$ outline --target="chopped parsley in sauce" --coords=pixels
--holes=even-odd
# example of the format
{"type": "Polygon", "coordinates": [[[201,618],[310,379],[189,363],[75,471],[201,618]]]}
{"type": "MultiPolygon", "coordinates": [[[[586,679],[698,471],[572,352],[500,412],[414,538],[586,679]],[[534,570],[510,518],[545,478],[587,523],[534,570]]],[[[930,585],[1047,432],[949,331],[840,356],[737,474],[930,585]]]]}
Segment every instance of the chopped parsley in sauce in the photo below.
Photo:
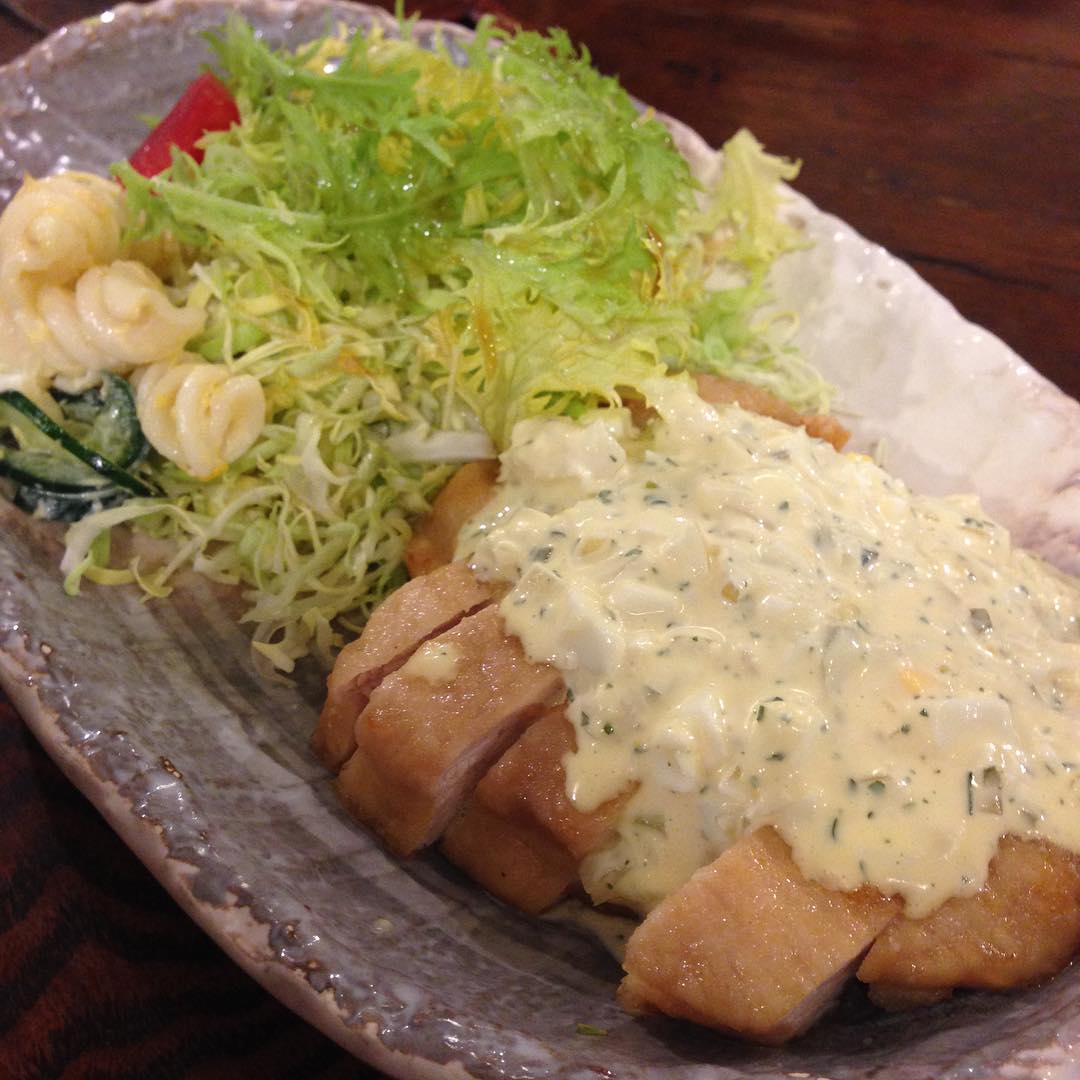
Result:
{"type": "Polygon", "coordinates": [[[863,455],[845,455],[793,427],[731,407],[715,411],[677,379],[653,385],[649,400],[660,416],[641,433],[616,409],[579,424],[563,419],[523,421],[506,451],[497,501],[462,532],[459,551],[483,577],[510,582],[501,613],[533,659],[554,663],[564,675],[578,746],[565,760],[569,795],[588,811],[634,785],[612,843],[586,860],[582,878],[593,897],[646,911],[747,831],[771,823],[785,836],[803,873],[832,887],[851,889],[867,884],[905,898],[909,915],[924,915],[950,896],[978,891],[1001,835],[1040,836],[1080,853],[1080,595],[1077,583],[1011,546],[1007,531],[986,519],[974,498],[918,498],[863,455]]]}

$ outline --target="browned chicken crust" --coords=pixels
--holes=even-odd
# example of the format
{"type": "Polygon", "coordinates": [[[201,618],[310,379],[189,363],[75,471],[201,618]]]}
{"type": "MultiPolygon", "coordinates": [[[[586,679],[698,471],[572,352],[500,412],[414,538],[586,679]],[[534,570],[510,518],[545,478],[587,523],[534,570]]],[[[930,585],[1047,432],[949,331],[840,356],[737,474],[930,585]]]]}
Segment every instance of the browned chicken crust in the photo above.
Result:
{"type": "Polygon", "coordinates": [[[830,1005],[866,949],[903,908],[900,900],[884,898],[870,888],[844,894],[807,880],[794,864],[787,845],[773,828],[763,828],[740,840],[652,911],[629,939],[624,965],[627,974],[619,988],[619,1001],[632,1012],[659,1011],[765,1043],[778,1044],[807,1029],[830,1005]]]}
{"type": "Polygon", "coordinates": [[[442,840],[442,852],[494,896],[528,913],[537,914],[552,906],[577,887],[579,862],[610,839],[619,813],[631,790],[588,813],[578,810],[567,795],[563,757],[577,747],[574,730],[560,705],[529,727],[479,783],[458,818],[452,822],[442,840]]]}
{"type": "Polygon", "coordinates": [[[476,783],[531,722],[563,697],[566,688],[554,667],[529,661],[517,639],[506,634],[497,607],[487,606],[431,641],[449,648],[456,657],[454,676],[443,682],[433,682],[424,674],[411,672],[407,664],[389,675],[374,689],[356,724],[356,750],[339,774],[338,791],[346,807],[360,821],[376,830],[395,854],[408,855],[438,839],[476,783]]]}
{"type": "Polygon", "coordinates": [[[858,978],[879,988],[908,991],[939,991],[958,987],[1004,989],[1036,983],[1060,971],[1080,948],[1080,858],[1049,842],[1006,836],[1001,840],[984,888],[971,897],[953,897],[923,919],[899,918],[879,936],[858,970],[858,978]]]}
{"type": "Polygon", "coordinates": [[[800,413],[789,404],[766,389],[739,381],[711,374],[697,374],[695,379],[700,396],[712,405],[736,404],[746,410],[781,421],[790,425],[804,427],[808,434],[828,442],[841,451],[850,437],[850,433],[834,418],[828,415],[800,413]]]}
{"type": "Polygon", "coordinates": [[[422,643],[457,624],[461,619],[489,603],[495,594],[490,586],[479,581],[463,563],[448,563],[435,568],[423,578],[415,578],[391,594],[372,614],[361,637],[348,644],[340,653],[327,680],[327,696],[312,742],[315,752],[327,768],[336,771],[347,761],[356,748],[355,725],[373,690],[387,675],[402,665],[422,643]]]}
{"type": "Polygon", "coordinates": [[[458,470],[434,500],[432,510],[417,523],[407,548],[405,560],[411,577],[418,577],[448,563],[453,559],[459,532],[466,522],[481,510],[493,495],[498,475],[498,462],[485,460],[467,463],[458,470]]]}

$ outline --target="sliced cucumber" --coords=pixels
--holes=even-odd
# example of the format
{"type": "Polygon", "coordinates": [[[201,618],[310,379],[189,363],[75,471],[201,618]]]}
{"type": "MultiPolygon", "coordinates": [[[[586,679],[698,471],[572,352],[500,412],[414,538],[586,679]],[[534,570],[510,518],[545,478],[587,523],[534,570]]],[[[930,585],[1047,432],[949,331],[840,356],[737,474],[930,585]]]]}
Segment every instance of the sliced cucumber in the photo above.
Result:
{"type": "Polygon", "coordinates": [[[57,450],[54,440],[42,433],[35,424],[18,410],[13,407],[0,394],[0,448],[16,448],[24,450],[40,450],[56,454],[57,450]]]}
{"type": "Polygon", "coordinates": [[[67,492],[24,484],[15,491],[14,501],[17,506],[29,513],[50,521],[76,521],[90,513],[116,505],[130,497],[130,492],[114,486],[108,486],[94,490],[67,492]]]}
{"type": "Polygon", "coordinates": [[[129,468],[144,457],[149,447],[139,423],[134,399],[130,386],[126,380],[110,372],[103,372],[101,385],[77,395],[53,393],[66,419],[78,427],[71,432],[87,447],[121,468],[129,468]]]}
{"type": "Polygon", "coordinates": [[[96,386],[77,394],[64,392],[54,388],[50,392],[50,396],[56,401],[66,420],[78,422],[88,427],[92,424],[97,414],[103,406],[104,381],[101,386],[96,386]]]}
{"type": "MultiPolygon", "coordinates": [[[[37,430],[58,445],[58,449],[63,451],[82,462],[107,482],[138,496],[152,496],[160,493],[91,446],[82,443],[49,417],[33,402],[19,391],[9,390],[0,392],[0,400],[30,421],[37,430]]],[[[129,441],[125,439],[116,441],[116,445],[123,444],[125,454],[130,452],[129,441]]],[[[47,478],[39,476],[38,483],[43,489],[51,486],[47,478]]],[[[7,458],[7,452],[0,461],[0,472],[7,458]]],[[[63,460],[63,454],[57,453],[57,458],[63,460]]]]}
{"type": "Polygon", "coordinates": [[[65,421],[62,427],[28,398],[17,391],[0,392],[0,474],[16,482],[15,503],[26,511],[50,520],[75,521],[91,512],[117,504],[134,495],[149,496],[160,493],[127,470],[143,459],[149,448],[139,424],[133,395],[127,381],[110,373],[103,373],[101,386],[76,395],[53,393],[65,421]]]}
{"type": "Polygon", "coordinates": [[[18,484],[45,487],[52,491],[69,493],[98,491],[112,485],[89,466],[67,454],[61,454],[53,450],[0,448],[0,475],[6,475],[18,484]]]}

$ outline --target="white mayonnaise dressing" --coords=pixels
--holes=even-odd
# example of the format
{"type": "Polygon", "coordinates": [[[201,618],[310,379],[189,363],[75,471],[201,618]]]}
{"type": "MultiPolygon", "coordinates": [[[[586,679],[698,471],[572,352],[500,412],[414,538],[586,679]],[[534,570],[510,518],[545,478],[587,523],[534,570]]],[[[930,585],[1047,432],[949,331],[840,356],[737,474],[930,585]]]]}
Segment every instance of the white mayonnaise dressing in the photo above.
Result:
{"type": "Polygon", "coordinates": [[[807,876],[841,890],[867,885],[904,897],[909,915],[922,916],[951,896],[977,892],[1001,835],[1040,836],[1080,853],[1080,585],[1011,545],[1006,530],[985,518],[975,498],[918,498],[863,455],[843,455],[799,429],[731,407],[717,411],[700,400],[683,380],[668,379],[648,388],[658,419],[639,435],[623,411],[603,411],[584,424],[560,419],[522,421],[504,455],[498,499],[462,531],[459,549],[481,576],[511,583],[500,610],[532,659],[554,663],[564,675],[579,746],[565,759],[568,793],[583,812],[634,786],[611,844],[585,861],[582,878],[595,901],[613,900],[645,912],[744,833],[769,823],[779,828],[807,876]]]}

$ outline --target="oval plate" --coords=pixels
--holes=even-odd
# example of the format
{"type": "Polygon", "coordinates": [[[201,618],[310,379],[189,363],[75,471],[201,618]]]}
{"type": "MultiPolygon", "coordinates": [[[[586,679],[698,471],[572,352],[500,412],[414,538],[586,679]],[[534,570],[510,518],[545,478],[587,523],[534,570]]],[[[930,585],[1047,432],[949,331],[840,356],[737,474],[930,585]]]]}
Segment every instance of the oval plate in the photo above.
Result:
{"type": "MultiPolygon", "coordinates": [[[[2,503],[0,512],[0,678],[40,741],[193,918],[267,988],[331,1037],[378,1068],[400,1076],[559,1077],[690,1077],[707,1065],[712,1079],[801,1075],[848,1080],[886,1074],[893,1078],[1075,1075],[1080,1059],[1080,971],[1072,969],[1046,986],[1015,996],[974,995],[905,1017],[868,1013],[855,1001],[797,1043],[782,1049],[748,1047],[682,1023],[633,1020],[613,1003],[618,968],[592,941],[563,927],[520,917],[485,897],[435,855],[398,863],[348,820],[307,745],[321,699],[320,681],[281,686],[258,679],[228,594],[192,578],[168,601],[143,603],[133,590],[86,588],[78,599],[64,596],[58,572],[59,533],[2,503]],[[577,1035],[581,1022],[608,1031],[604,1039],[577,1035]]],[[[909,268],[796,195],[790,210],[804,220],[816,246],[782,260],[775,277],[780,306],[800,311],[799,346],[840,387],[837,405],[865,447],[885,439],[890,466],[923,491],[975,488],[1024,542],[1075,572],[1080,566],[1080,406],[1057,391],[999,341],[965,321],[909,268]]],[[[164,112],[208,57],[198,32],[218,26],[237,5],[274,42],[295,44],[324,33],[331,15],[355,25],[388,20],[385,13],[345,4],[168,0],[148,7],[127,6],[60,32],[0,73],[0,205],[12,196],[25,170],[40,175],[63,167],[102,171],[141,140],[140,114],[164,112]]],[[[698,167],[708,168],[708,150],[691,131],[672,123],[679,144],[698,167]]]]}

